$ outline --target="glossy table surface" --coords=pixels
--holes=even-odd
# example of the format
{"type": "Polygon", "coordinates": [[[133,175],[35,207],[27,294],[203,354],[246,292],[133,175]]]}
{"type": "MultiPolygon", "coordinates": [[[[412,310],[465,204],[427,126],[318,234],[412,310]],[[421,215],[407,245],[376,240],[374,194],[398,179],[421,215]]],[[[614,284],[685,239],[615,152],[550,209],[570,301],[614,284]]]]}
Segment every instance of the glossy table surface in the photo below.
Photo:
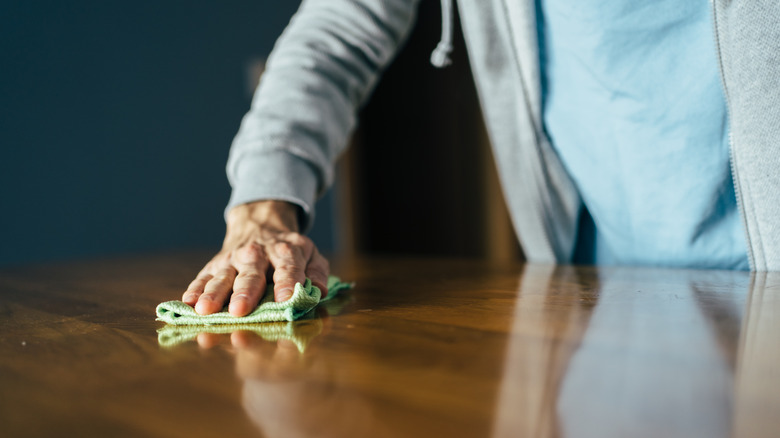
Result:
{"type": "Polygon", "coordinates": [[[184,254],[17,268],[0,270],[0,437],[105,436],[430,437],[780,437],[780,275],[739,272],[501,265],[465,260],[371,259],[333,262],[333,272],[357,287],[299,322],[262,325],[249,331],[219,333],[171,332],[153,317],[158,302],[177,298],[208,255],[184,254]]]}

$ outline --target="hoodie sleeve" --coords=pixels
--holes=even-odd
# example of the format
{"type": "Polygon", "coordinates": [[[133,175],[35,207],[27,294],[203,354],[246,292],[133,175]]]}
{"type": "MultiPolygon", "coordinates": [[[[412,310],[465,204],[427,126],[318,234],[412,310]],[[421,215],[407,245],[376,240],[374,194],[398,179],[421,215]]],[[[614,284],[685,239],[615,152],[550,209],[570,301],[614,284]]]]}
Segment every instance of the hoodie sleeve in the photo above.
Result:
{"type": "Polygon", "coordinates": [[[227,167],[232,193],[226,212],[236,205],[263,199],[285,200],[300,206],[305,214],[301,226],[305,230],[313,223],[313,202],[332,184],[335,160],[345,148],[349,137],[356,124],[356,113],[372,90],[380,72],[389,62],[411,29],[419,0],[304,0],[272,51],[249,111],[245,116],[231,147],[227,167]]]}

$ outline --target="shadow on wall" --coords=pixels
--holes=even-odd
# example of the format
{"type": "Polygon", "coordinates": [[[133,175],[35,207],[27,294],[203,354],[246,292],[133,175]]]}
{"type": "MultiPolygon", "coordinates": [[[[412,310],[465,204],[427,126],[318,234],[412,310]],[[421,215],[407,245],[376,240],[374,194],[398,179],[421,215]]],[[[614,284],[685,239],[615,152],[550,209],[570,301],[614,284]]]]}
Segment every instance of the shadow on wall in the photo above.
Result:
{"type": "MultiPolygon", "coordinates": [[[[0,166],[2,213],[0,224],[0,265],[80,257],[189,248],[218,247],[225,231],[222,213],[230,192],[224,171],[229,145],[251,100],[246,88],[250,60],[265,57],[300,2],[252,1],[215,2],[33,2],[13,1],[0,3],[0,37],[5,66],[0,72],[0,133],[3,155],[0,166]]],[[[321,204],[314,236],[324,251],[333,250],[329,198],[321,204]]]]}

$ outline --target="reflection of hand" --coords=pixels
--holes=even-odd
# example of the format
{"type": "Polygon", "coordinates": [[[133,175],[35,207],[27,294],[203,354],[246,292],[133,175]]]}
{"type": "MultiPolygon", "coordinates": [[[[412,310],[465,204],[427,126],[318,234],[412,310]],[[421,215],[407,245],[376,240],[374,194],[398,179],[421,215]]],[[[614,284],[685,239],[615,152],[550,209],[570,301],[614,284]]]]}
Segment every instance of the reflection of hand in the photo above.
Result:
{"type": "Polygon", "coordinates": [[[311,340],[328,329],[329,318],[298,321],[289,323],[293,328],[294,337],[273,342],[263,334],[247,330],[240,330],[229,333],[198,333],[197,338],[198,346],[208,349],[224,345],[235,352],[237,375],[244,380],[243,405],[248,415],[265,436],[284,437],[319,437],[372,436],[378,438],[392,436],[408,436],[410,433],[400,433],[392,423],[379,418],[363,392],[344,384],[351,381],[356,368],[344,362],[345,356],[334,356],[334,351],[318,349],[317,342],[311,340]],[[299,345],[310,344],[302,353],[299,345]]]}
{"type": "MultiPolygon", "coordinates": [[[[198,345],[206,350],[225,345],[235,352],[236,374],[244,380],[243,404],[249,416],[265,436],[283,437],[318,436],[322,437],[369,436],[368,429],[355,433],[354,428],[368,425],[372,416],[363,399],[357,398],[340,388],[338,370],[327,358],[328,354],[318,355],[317,345],[311,345],[302,353],[291,339],[280,339],[275,342],[264,339],[261,334],[248,330],[240,330],[230,333],[198,333],[197,338],[198,345]]],[[[323,325],[327,326],[329,319],[325,318],[293,322],[295,338],[306,344],[323,331],[323,325]]]]}
{"type": "Polygon", "coordinates": [[[294,322],[258,324],[256,329],[241,329],[231,332],[221,332],[205,331],[197,334],[197,342],[201,348],[210,349],[223,343],[232,346],[236,356],[236,374],[242,379],[277,380],[291,380],[301,376],[316,355],[316,351],[306,350],[312,340],[323,332],[323,326],[327,326],[328,319],[323,320],[319,318],[294,322]]]}
{"type": "Polygon", "coordinates": [[[334,363],[332,352],[319,350],[314,346],[301,355],[291,342],[281,340],[275,345],[241,333],[234,333],[231,337],[232,344],[236,349],[236,373],[244,379],[243,404],[248,415],[265,436],[284,438],[305,437],[339,438],[353,436],[367,436],[382,437],[387,435],[370,428],[376,425],[370,403],[359,391],[350,390],[344,385],[346,369],[334,363]]]}
{"type": "Polygon", "coordinates": [[[182,301],[194,307],[197,312],[204,315],[220,311],[229,300],[229,312],[235,316],[243,316],[251,312],[257,305],[265,290],[268,273],[273,272],[275,302],[284,301],[291,297],[296,283],[304,283],[306,276],[322,291],[323,295],[327,293],[328,262],[319,252],[310,239],[298,233],[297,206],[283,201],[260,201],[234,207],[228,214],[226,236],[221,251],[208,262],[183,294],[182,301]]]}
{"type": "Polygon", "coordinates": [[[241,379],[280,380],[290,380],[299,376],[304,371],[305,363],[296,345],[291,340],[281,339],[275,343],[264,340],[251,331],[236,331],[231,334],[200,333],[197,337],[197,341],[200,347],[209,349],[221,344],[230,343],[236,350],[236,373],[241,379]]]}
{"type": "Polygon", "coordinates": [[[236,364],[236,373],[240,378],[245,379],[272,381],[282,381],[297,380],[305,372],[308,362],[299,351],[295,344],[289,340],[281,339],[275,344],[264,341],[256,336],[245,332],[238,332],[231,335],[231,341],[237,349],[236,364]]]}

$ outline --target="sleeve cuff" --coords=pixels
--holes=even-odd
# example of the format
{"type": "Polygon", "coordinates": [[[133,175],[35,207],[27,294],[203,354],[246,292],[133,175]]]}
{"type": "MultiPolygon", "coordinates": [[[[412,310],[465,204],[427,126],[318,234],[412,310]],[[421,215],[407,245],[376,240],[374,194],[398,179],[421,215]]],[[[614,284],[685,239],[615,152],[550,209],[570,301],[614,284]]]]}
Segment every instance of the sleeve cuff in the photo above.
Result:
{"type": "Polygon", "coordinates": [[[318,185],[318,179],[315,171],[307,162],[285,151],[266,151],[261,154],[246,155],[235,161],[235,165],[228,167],[228,173],[232,188],[232,194],[224,213],[226,218],[229,210],[238,205],[263,200],[278,200],[290,202],[301,207],[302,214],[299,220],[299,225],[302,232],[309,231],[314,220],[314,206],[318,185]]]}

